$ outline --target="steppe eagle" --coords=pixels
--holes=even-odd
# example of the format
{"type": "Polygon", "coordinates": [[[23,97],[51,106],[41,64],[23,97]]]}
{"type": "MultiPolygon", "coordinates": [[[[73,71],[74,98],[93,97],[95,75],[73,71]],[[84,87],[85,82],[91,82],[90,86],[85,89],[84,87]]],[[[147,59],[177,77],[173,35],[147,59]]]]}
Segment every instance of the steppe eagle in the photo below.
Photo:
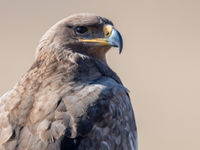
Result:
{"type": "Polygon", "coordinates": [[[105,18],[91,14],[75,14],[60,21],[49,29],[40,40],[36,53],[36,58],[33,64],[12,89],[5,94],[0,99],[0,150],[90,150],[137,150],[137,133],[134,115],[128,92],[117,75],[107,64],[105,54],[112,47],[118,47],[120,54],[123,46],[122,37],[111,21],[105,18]]]}

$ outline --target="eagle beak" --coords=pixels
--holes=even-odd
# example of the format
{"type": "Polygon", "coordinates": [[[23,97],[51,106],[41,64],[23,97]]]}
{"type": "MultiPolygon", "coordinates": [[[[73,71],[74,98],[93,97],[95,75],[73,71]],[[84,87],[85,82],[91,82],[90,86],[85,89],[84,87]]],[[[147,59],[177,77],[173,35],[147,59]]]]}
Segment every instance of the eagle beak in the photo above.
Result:
{"type": "Polygon", "coordinates": [[[119,49],[119,55],[122,51],[123,45],[123,40],[121,35],[118,30],[116,30],[113,26],[109,25],[105,25],[107,26],[104,26],[104,33],[106,37],[107,35],[107,40],[108,44],[114,47],[118,47],[119,49]]]}
{"type": "Polygon", "coordinates": [[[116,30],[113,26],[109,25],[104,25],[103,29],[104,35],[105,38],[88,39],[79,39],[80,42],[83,42],[94,43],[98,45],[107,45],[115,47],[118,47],[119,49],[119,55],[122,51],[123,45],[123,40],[121,35],[118,30],[116,30]]]}

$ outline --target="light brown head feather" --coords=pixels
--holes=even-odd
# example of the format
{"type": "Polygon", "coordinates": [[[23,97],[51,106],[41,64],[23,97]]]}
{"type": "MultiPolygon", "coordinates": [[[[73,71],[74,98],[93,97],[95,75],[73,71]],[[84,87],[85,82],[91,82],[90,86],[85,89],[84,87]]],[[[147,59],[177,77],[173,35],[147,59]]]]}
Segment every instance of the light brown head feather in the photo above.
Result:
{"type": "Polygon", "coordinates": [[[82,14],[78,14],[70,16],[64,19],[63,19],[51,27],[43,36],[40,41],[38,48],[37,47],[36,57],[40,57],[45,53],[47,53],[51,51],[55,54],[58,55],[66,53],[63,51],[69,51],[81,53],[85,55],[91,56],[102,60],[105,61],[105,54],[111,46],[107,45],[94,45],[90,43],[85,43],[79,42],[79,38],[85,37],[90,38],[104,38],[103,27],[106,23],[107,24],[113,25],[113,23],[109,20],[105,18],[91,14],[84,13],[82,14]],[[79,26],[83,27],[81,26],[87,27],[88,31],[86,34],[80,35],[75,32],[75,28],[79,26]]]}

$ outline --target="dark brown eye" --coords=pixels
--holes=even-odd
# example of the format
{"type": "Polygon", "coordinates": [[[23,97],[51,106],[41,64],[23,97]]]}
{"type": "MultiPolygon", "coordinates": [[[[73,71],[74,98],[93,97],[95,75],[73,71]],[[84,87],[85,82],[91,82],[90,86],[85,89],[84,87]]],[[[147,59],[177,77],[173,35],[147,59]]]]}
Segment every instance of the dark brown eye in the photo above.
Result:
{"type": "Polygon", "coordinates": [[[88,31],[87,27],[81,26],[79,26],[75,28],[75,31],[80,34],[82,34],[88,31]]]}

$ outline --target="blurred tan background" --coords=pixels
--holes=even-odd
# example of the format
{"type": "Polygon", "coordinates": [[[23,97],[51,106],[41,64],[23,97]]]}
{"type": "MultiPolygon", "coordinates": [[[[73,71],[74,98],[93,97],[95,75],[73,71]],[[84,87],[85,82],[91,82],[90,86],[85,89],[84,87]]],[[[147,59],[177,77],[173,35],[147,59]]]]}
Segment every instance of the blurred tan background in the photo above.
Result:
{"type": "Polygon", "coordinates": [[[117,49],[112,49],[108,55],[108,61],[110,65],[119,75],[126,86],[131,92],[131,96],[134,109],[136,116],[138,129],[140,150],[200,150],[200,0],[132,0],[128,1],[106,0],[65,0],[53,1],[45,0],[41,1],[37,0],[31,1],[19,0],[21,1],[0,0],[0,66],[1,70],[0,77],[0,93],[1,95],[12,87],[20,77],[31,65],[34,59],[35,49],[42,34],[51,26],[59,20],[71,14],[81,12],[87,12],[94,13],[111,19],[122,34],[124,39],[124,47],[122,55],[118,55],[117,49]]]}

